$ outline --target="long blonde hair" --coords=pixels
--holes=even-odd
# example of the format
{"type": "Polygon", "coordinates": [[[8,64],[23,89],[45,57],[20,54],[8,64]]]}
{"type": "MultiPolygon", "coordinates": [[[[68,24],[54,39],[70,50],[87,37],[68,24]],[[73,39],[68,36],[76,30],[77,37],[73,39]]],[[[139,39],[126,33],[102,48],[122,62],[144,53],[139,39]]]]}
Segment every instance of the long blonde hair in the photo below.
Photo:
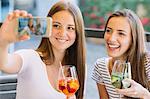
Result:
{"type": "MultiPolygon", "coordinates": [[[[85,42],[84,25],[82,15],[78,7],[70,2],[61,1],[57,3],[50,9],[50,10],[47,16],[51,17],[56,13],[60,11],[66,10],[70,12],[74,18],[75,23],[76,35],[76,39],[73,45],[67,49],[62,63],[65,64],[71,64],[76,66],[78,76],[80,85],[80,87],[76,94],[77,98],[78,99],[83,99],[84,88],[85,74],[85,42]]],[[[55,57],[53,53],[52,46],[48,38],[42,38],[42,41],[40,45],[37,50],[40,54],[42,59],[45,60],[49,60],[51,65],[55,60],[55,57]]]]}

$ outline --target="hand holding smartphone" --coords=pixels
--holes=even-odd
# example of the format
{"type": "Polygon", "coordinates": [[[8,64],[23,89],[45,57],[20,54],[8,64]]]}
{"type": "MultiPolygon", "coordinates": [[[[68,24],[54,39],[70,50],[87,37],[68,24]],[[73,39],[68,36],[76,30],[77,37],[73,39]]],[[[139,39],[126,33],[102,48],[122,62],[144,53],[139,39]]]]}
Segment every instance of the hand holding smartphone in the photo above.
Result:
{"type": "Polygon", "coordinates": [[[25,40],[29,39],[33,36],[40,37],[47,37],[47,38],[51,35],[52,27],[52,18],[50,17],[40,18],[42,17],[25,18],[20,17],[20,18],[17,19],[18,23],[17,21],[18,24],[17,29],[18,27],[17,31],[18,29],[18,39],[21,40],[25,40]]]}

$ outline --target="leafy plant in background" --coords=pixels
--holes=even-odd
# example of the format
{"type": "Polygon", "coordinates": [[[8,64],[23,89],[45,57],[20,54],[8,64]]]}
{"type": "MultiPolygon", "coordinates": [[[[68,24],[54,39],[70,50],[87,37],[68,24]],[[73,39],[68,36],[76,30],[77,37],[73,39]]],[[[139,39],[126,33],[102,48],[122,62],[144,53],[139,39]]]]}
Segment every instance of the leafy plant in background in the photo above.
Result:
{"type": "Polygon", "coordinates": [[[111,13],[119,9],[128,8],[136,12],[137,14],[138,12],[137,8],[140,4],[141,5],[143,6],[145,11],[146,11],[148,12],[146,14],[141,16],[139,15],[146,31],[150,31],[150,13],[148,13],[149,10],[150,12],[150,5],[149,7],[150,1],[148,0],[79,0],[80,4],[79,6],[83,14],[84,18],[85,26],[87,27],[94,28],[98,28],[103,29],[105,24],[106,20],[111,13]]]}

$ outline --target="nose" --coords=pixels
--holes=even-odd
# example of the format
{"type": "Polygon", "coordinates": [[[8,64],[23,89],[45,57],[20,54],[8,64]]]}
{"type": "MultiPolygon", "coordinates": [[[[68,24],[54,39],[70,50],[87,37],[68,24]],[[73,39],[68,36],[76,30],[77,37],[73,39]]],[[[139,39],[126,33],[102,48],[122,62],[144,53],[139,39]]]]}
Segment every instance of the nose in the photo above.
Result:
{"type": "Polygon", "coordinates": [[[59,36],[62,36],[60,37],[66,36],[67,32],[65,28],[62,28],[59,32],[59,36]]]}
{"type": "Polygon", "coordinates": [[[117,36],[116,33],[113,32],[110,36],[110,40],[112,41],[116,41],[117,40],[117,36]]]}

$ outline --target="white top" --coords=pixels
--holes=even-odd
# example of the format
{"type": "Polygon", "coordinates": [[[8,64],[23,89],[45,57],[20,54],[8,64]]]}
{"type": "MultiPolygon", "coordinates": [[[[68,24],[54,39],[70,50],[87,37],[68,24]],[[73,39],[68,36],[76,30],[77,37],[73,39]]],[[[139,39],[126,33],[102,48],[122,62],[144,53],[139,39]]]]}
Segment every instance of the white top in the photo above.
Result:
{"type": "Polygon", "coordinates": [[[23,61],[23,65],[18,74],[18,78],[17,91],[16,99],[66,99],[65,95],[64,94],[59,92],[55,90],[49,82],[47,73],[46,69],[46,65],[45,65],[36,51],[29,49],[20,50],[16,52],[15,53],[19,54],[21,57],[23,61]]]}
{"type": "MultiPolygon", "coordinates": [[[[101,59],[97,59],[96,63],[95,61],[94,71],[93,69],[92,79],[96,81],[97,83],[105,85],[107,91],[109,96],[109,99],[120,99],[119,96],[119,94],[115,91],[115,87],[111,84],[111,77],[109,72],[108,67],[109,58],[99,58],[101,59]]],[[[146,75],[148,80],[150,81],[150,59],[149,61],[150,57],[146,57],[144,62],[145,64],[146,75]]],[[[123,97],[122,95],[121,97],[123,97]]],[[[123,99],[125,99],[124,97],[123,99]]]]}

